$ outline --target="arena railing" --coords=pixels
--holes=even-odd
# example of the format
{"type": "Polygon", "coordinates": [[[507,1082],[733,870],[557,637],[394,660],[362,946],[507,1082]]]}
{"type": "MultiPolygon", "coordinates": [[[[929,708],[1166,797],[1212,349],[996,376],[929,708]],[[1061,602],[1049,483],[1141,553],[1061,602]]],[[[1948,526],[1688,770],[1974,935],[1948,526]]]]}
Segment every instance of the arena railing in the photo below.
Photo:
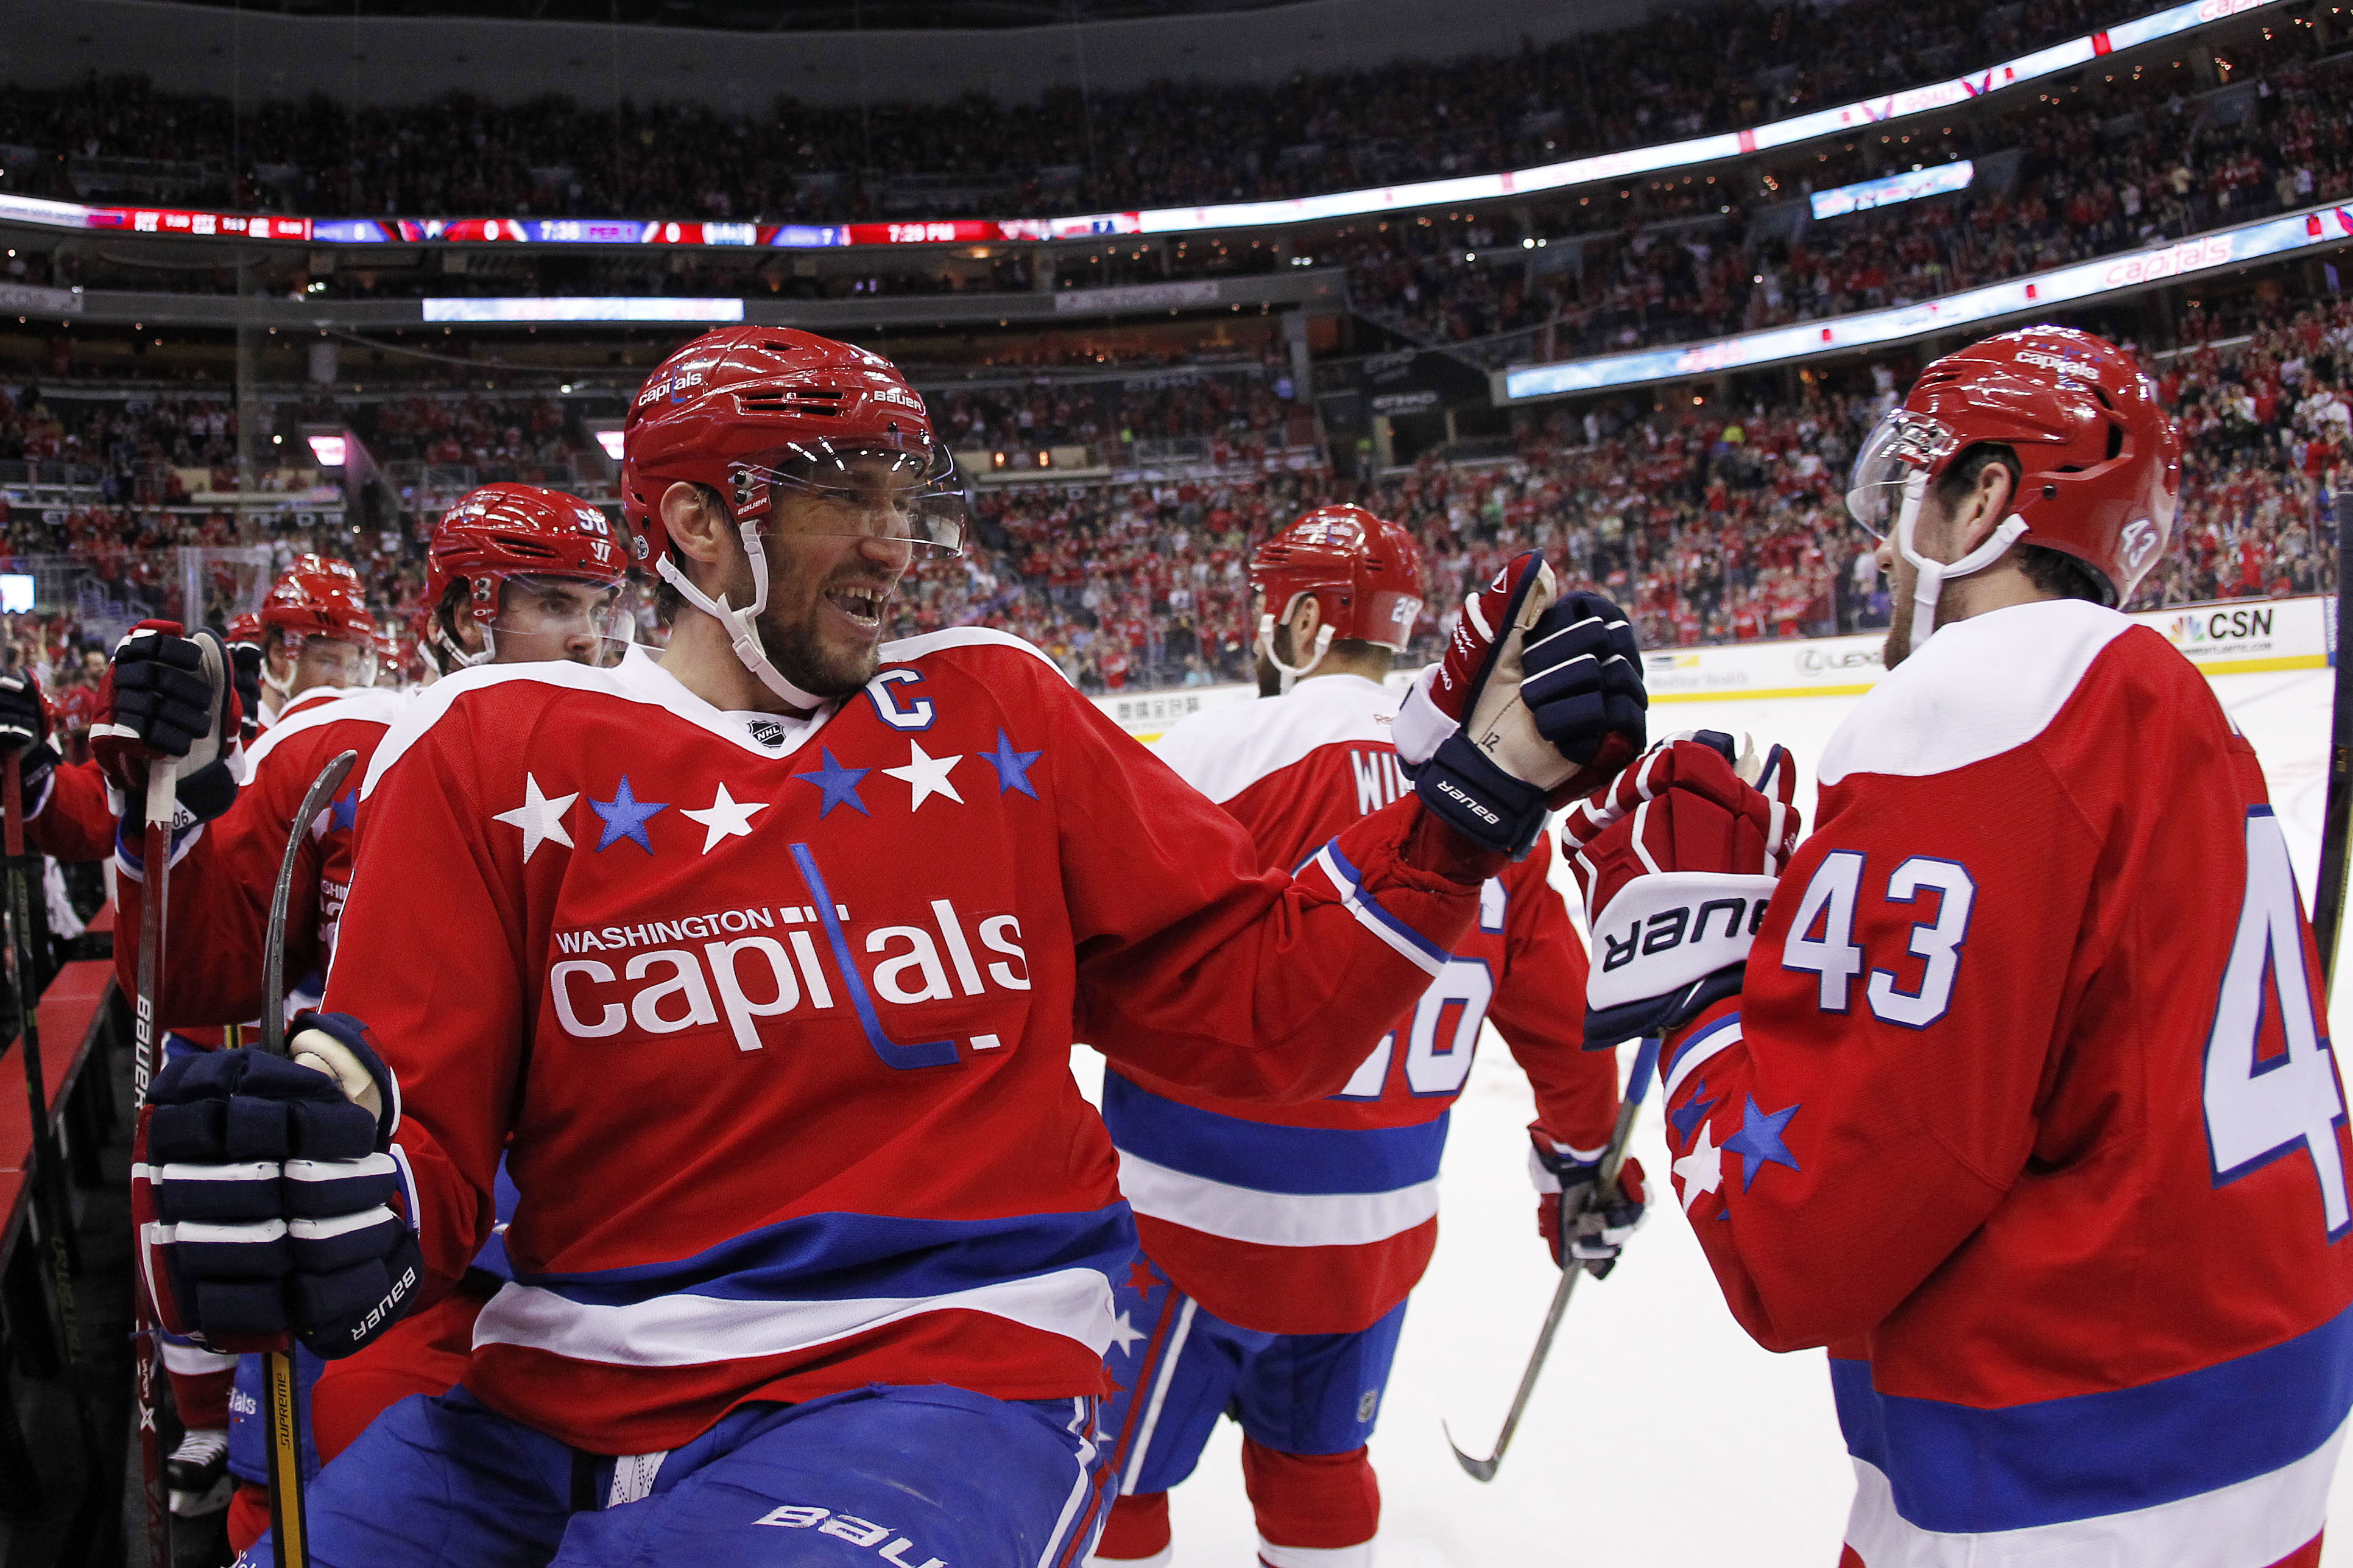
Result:
{"type": "Polygon", "coordinates": [[[836,224],[726,222],[640,218],[423,217],[325,217],[241,214],[141,206],[100,206],[26,197],[0,196],[0,221],[51,227],[227,240],[280,240],[317,245],[486,244],[586,245],[610,247],[653,245],[791,249],[1088,239],[1112,236],[1166,236],[1253,228],[1515,197],[1637,175],[1692,168],[1946,110],[2267,8],[2286,5],[2288,0],[2183,0],[2169,7],[1953,78],[1746,128],[1510,171],[1273,200],[1098,213],[1050,218],[920,220],[836,224]]]}

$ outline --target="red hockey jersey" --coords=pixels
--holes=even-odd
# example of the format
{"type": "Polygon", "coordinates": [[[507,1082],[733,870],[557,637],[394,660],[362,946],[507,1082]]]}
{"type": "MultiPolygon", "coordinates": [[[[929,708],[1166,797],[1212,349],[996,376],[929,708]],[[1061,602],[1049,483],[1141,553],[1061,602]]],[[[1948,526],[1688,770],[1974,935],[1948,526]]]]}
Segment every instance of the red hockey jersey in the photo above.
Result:
{"type": "MultiPolygon", "coordinates": [[[[1437,1237],[1437,1177],[1451,1105],[1468,1076],[1482,1021],[1493,1020],[1534,1083],[1544,1125],[1566,1149],[1594,1158],[1609,1140],[1618,1100],[1614,1058],[1581,1050],[1586,953],[1559,894],[1547,884],[1551,848],[1542,840],[1534,853],[1483,886],[1479,921],[1430,971],[1429,986],[1333,1098],[1277,1107],[1231,1100],[1117,1066],[1106,1077],[1103,1112],[1146,1252],[1175,1283],[1220,1318],[1253,1331],[1293,1333],[1346,1333],[1369,1327],[1406,1298],[1426,1268],[1437,1237]]],[[[1318,856],[1335,834],[1408,792],[1389,735],[1400,694],[1359,676],[1330,674],[1301,681],[1285,697],[1213,708],[1177,725],[1155,748],[1178,774],[1228,810],[1250,834],[1261,866],[1287,868],[1318,856]]]]}
{"type": "Polygon", "coordinates": [[[1662,1063],[1675,1186],[1739,1321],[1768,1349],[1829,1345],[1841,1419],[1859,1477],[1848,1553],[1866,1568],[2077,1563],[2260,1568],[2304,1552],[2320,1531],[2329,1477],[2353,1395],[2353,1265],[2344,1094],[2318,1016],[2318,962],[2256,759],[2198,672],[2153,631],[2073,600],[2006,608],[1945,627],[1858,705],[1824,752],[1819,826],[1781,878],[1747,962],[1742,994],[1671,1041],[1662,1063]]]}
{"type": "Polygon", "coordinates": [[[1135,1239],[1108,1140],[1069,1072],[1071,1042],[1102,1040],[1117,1064],[1233,1097],[1311,1097],[1336,1090],[1477,916],[1478,891],[1402,862],[1419,808],[1406,801],[1340,834],[1323,870],[1263,872],[1244,833],[1080,697],[1034,648],[1003,634],[965,628],[895,643],[864,690],[806,721],[718,711],[637,649],[615,670],[552,664],[470,669],[427,689],[380,745],[366,783],[367,821],[327,1004],[367,1020],[402,1086],[399,1146],[413,1171],[431,1292],[455,1279],[491,1230],[492,1173],[503,1146],[520,1200],[506,1238],[517,1279],[483,1310],[468,1387],[497,1409],[595,1453],[674,1447],[744,1399],[801,1399],[874,1383],[946,1383],[1008,1398],[1099,1393],[1113,1315],[1110,1272],[1129,1267],[1135,1239]]]}
{"type": "MultiPolygon", "coordinates": [[[[259,1016],[269,908],[293,819],[309,787],[326,763],[345,749],[360,753],[354,771],[323,814],[310,826],[297,862],[289,910],[285,970],[290,981],[323,974],[332,955],[337,921],[350,883],[359,793],[365,769],[387,727],[412,699],[397,690],[362,689],[308,691],[290,703],[246,755],[246,778],[228,811],[182,837],[174,851],[163,991],[162,1013],[182,1030],[248,1022],[259,1016]]],[[[118,892],[123,930],[138,931],[144,894],[139,837],[126,832],[118,858],[118,892]]],[[[128,994],[136,988],[137,943],[126,942],[116,944],[118,981],[128,994]]]]}

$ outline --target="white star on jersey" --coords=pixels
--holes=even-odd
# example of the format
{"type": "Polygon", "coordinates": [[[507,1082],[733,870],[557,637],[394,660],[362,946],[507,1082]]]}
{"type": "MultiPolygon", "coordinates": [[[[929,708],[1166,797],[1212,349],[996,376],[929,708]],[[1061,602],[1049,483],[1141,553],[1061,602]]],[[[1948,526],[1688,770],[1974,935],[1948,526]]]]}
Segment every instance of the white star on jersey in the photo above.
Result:
{"type": "Polygon", "coordinates": [[[1711,1142],[1712,1125],[1703,1119],[1698,1139],[1688,1154],[1673,1163],[1672,1173],[1684,1184],[1683,1206],[1687,1214],[1699,1194],[1716,1192],[1722,1182],[1722,1149],[1711,1142]]]}
{"type": "Polygon", "coordinates": [[[1127,1313],[1123,1309],[1116,1315],[1110,1337],[1112,1343],[1121,1354],[1128,1353],[1131,1345],[1135,1342],[1148,1337],[1145,1331],[1135,1327],[1127,1313]]]}
{"type": "Polygon", "coordinates": [[[494,819],[518,827],[523,834],[522,858],[526,865],[542,843],[551,840],[569,848],[574,844],[561,820],[578,796],[577,792],[553,798],[544,796],[533,775],[526,772],[526,800],[521,807],[495,815],[494,819]]]}
{"type": "Polygon", "coordinates": [[[754,813],[766,808],[766,803],[733,801],[723,782],[712,805],[704,810],[682,809],[681,816],[706,825],[706,837],[702,852],[707,854],[724,838],[735,836],[748,837],[751,831],[750,819],[754,813]]]}
{"type": "Polygon", "coordinates": [[[949,772],[964,754],[952,754],[939,758],[930,757],[917,742],[911,741],[911,762],[906,767],[881,770],[887,774],[906,781],[912,788],[911,812],[923,804],[934,794],[943,795],[959,804],[964,804],[961,795],[948,780],[949,772]]]}

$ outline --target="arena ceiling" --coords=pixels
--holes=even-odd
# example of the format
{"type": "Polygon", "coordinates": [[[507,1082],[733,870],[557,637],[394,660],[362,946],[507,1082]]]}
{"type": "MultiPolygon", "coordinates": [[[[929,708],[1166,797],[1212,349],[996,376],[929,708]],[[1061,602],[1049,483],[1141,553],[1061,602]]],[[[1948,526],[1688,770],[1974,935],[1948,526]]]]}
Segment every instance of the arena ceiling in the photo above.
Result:
{"type": "Polygon", "coordinates": [[[746,32],[1016,28],[1152,16],[1192,16],[1274,8],[1289,0],[176,0],[216,8],[314,17],[452,17],[643,25],[746,32]]]}

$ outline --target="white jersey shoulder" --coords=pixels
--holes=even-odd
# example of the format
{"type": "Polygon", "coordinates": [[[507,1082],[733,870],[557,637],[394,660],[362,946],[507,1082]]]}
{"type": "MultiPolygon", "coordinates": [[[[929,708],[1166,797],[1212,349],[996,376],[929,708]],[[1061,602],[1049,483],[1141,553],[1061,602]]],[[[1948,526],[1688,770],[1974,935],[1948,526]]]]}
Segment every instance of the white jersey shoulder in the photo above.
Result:
{"type": "Polygon", "coordinates": [[[1923,777],[1951,772],[2015,749],[2040,735],[2073,695],[2094,659],[2134,624],[2119,612],[2072,598],[2010,606],[1945,626],[1858,701],[1824,748],[1817,780],[1826,787],[1857,773],[1923,777]]]}
{"type": "Polygon", "coordinates": [[[1304,679],[1282,697],[1227,703],[1187,717],[1163,735],[1151,749],[1182,778],[1213,802],[1223,804],[1263,779],[1330,745],[1354,743],[1389,745],[1401,693],[1377,682],[1347,674],[1304,679]]]}
{"type": "Polygon", "coordinates": [[[245,760],[248,777],[279,745],[303,732],[332,723],[355,721],[390,726],[409,703],[407,694],[390,689],[357,688],[320,694],[305,693],[281,711],[279,720],[259,737],[245,760]]]}
{"type": "Polygon", "coordinates": [[[993,628],[968,626],[953,627],[881,644],[878,651],[879,662],[885,667],[916,662],[929,654],[953,649],[980,647],[1002,647],[1032,657],[1067,681],[1069,676],[1042,650],[1022,637],[993,628]]]}

